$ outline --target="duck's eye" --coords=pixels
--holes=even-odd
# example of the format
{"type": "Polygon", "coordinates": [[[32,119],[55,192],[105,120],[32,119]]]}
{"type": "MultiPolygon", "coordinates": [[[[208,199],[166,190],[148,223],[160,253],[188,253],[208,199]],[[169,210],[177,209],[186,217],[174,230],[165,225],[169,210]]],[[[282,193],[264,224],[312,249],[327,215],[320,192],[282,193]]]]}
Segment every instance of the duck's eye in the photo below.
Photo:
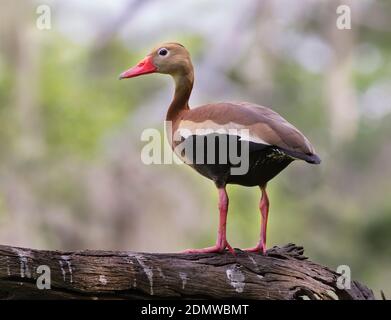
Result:
{"type": "Polygon", "coordinates": [[[166,56],[168,54],[168,50],[165,48],[161,48],[160,50],[159,48],[158,54],[161,56],[166,56]]]}

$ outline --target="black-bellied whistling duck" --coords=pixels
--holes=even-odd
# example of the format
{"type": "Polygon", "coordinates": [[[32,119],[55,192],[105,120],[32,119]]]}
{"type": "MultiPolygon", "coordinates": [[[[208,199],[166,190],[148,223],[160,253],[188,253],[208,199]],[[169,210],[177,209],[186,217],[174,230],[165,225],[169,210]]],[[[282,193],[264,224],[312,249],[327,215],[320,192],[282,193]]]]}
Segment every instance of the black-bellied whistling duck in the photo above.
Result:
{"type": "MultiPolygon", "coordinates": [[[[218,161],[227,157],[221,152],[228,152],[227,149],[219,149],[219,138],[210,152],[215,151],[217,160],[212,163],[208,161],[194,161],[196,152],[200,152],[197,146],[191,156],[190,165],[201,174],[214,181],[219,193],[219,205],[220,217],[217,242],[214,246],[202,249],[189,249],[184,251],[190,253],[204,253],[221,252],[226,249],[234,253],[226,238],[226,223],[228,207],[227,184],[237,184],[245,186],[259,186],[262,194],[260,202],[261,220],[260,241],[255,247],[244,250],[266,254],[266,234],[269,206],[269,202],[266,190],[267,183],[294,160],[302,160],[314,164],[319,164],[320,160],[307,138],[296,128],[277,113],[268,108],[249,103],[221,103],[209,104],[190,109],[188,103],[193,86],[194,76],[193,67],[189,53],[180,43],[164,43],[156,48],[135,66],[122,73],[119,79],[130,78],[151,73],[159,73],[171,75],[175,81],[175,92],[173,100],[168,109],[166,120],[172,123],[172,133],[170,137],[171,146],[175,150],[179,143],[194,145],[198,138],[214,134],[220,138],[224,136],[238,145],[237,151],[244,147],[240,144],[246,142],[249,149],[247,154],[248,170],[243,174],[232,174],[232,169],[236,165],[229,161],[218,161]],[[180,140],[173,138],[179,134],[180,140]],[[236,132],[247,132],[242,134],[236,132]]],[[[183,152],[180,156],[186,158],[183,152]]],[[[203,148],[202,151],[211,150],[203,148]]]]}

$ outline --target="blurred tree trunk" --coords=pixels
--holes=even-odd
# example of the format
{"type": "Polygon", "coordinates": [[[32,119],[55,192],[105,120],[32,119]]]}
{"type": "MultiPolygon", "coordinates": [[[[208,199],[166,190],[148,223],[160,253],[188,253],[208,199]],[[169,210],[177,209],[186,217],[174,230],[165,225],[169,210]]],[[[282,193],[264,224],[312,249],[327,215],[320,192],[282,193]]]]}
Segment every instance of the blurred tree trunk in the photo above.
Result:
{"type": "MultiPolygon", "coordinates": [[[[352,67],[354,44],[354,25],[350,29],[338,30],[336,23],[338,16],[335,9],[341,4],[346,4],[353,9],[353,1],[344,1],[334,0],[329,2],[329,15],[325,25],[327,35],[331,46],[335,50],[332,58],[331,65],[326,74],[325,90],[328,103],[330,118],[330,133],[333,144],[337,146],[350,141],[355,137],[358,127],[359,115],[352,77],[352,67]]],[[[356,15],[353,19],[357,19],[356,15]]]]}
{"type": "Polygon", "coordinates": [[[30,159],[38,156],[42,154],[43,142],[41,128],[41,124],[40,109],[38,104],[39,82],[39,48],[35,22],[30,16],[34,17],[35,11],[34,6],[24,4],[22,8],[17,5],[12,7],[17,10],[19,16],[15,21],[15,27],[17,31],[15,41],[16,41],[15,64],[15,103],[17,115],[18,127],[20,133],[19,148],[21,155],[30,159]]]}
{"type": "Polygon", "coordinates": [[[8,127],[12,129],[12,140],[7,151],[3,149],[5,170],[1,172],[2,177],[0,187],[1,194],[4,198],[5,205],[4,216],[7,222],[7,228],[2,229],[2,236],[17,244],[22,242],[23,237],[32,239],[36,238],[36,224],[39,223],[39,218],[31,219],[31,215],[36,205],[31,185],[27,177],[30,172],[25,170],[25,163],[35,159],[41,155],[44,141],[42,137],[40,111],[38,102],[39,82],[39,45],[38,40],[35,36],[35,6],[28,1],[19,1],[5,0],[0,11],[0,19],[2,23],[0,30],[2,57],[7,64],[7,75],[10,79],[12,91],[7,94],[9,103],[3,107],[9,112],[6,119],[8,127]]]}
{"type": "Polygon", "coordinates": [[[15,121],[14,125],[16,134],[17,150],[22,158],[26,158],[30,159],[39,155],[42,153],[43,143],[41,128],[40,110],[38,105],[39,79],[39,47],[34,18],[36,15],[36,8],[28,1],[16,1],[6,0],[2,5],[1,14],[2,26],[1,34],[3,45],[4,58],[8,63],[12,75],[13,85],[13,102],[10,104],[15,107],[10,111],[14,117],[9,117],[15,121]]]}

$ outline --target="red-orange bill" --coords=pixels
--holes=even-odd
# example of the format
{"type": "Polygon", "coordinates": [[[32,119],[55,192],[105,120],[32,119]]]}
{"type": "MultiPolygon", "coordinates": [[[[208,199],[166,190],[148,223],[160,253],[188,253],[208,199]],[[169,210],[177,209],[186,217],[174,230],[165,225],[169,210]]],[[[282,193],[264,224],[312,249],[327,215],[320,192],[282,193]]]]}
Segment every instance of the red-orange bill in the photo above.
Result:
{"type": "Polygon", "coordinates": [[[151,56],[147,56],[135,66],[127,70],[120,75],[119,78],[120,79],[130,78],[140,76],[140,75],[152,73],[157,71],[157,67],[153,64],[151,56]]]}

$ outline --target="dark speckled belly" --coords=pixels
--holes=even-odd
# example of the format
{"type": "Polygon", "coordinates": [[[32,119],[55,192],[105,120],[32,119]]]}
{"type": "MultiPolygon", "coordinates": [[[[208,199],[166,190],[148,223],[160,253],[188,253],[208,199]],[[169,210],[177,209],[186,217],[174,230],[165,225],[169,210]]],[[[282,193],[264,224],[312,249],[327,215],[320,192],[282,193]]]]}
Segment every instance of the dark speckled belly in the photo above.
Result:
{"type": "Polygon", "coordinates": [[[183,139],[181,144],[183,148],[181,155],[187,159],[189,165],[202,175],[214,181],[218,187],[228,184],[236,184],[246,186],[263,186],[291,163],[294,159],[285,153],[277,147],[256,143],[244,141],[240,141],[240,137],[215,134],[201,136],[190,136],[186,139],[183,139]],[[244,163],[236,161],[240,160],[247,163],[248,170],[244,171],[240,174],[233,174],[232,168],[238,168],[244,163]],[[229,155],[230,155],[234,154],[239,158],[233,157],[234,163],[229,155]],[[214,152],[214,157],[210,157],[210,152],[214,152]]]}

